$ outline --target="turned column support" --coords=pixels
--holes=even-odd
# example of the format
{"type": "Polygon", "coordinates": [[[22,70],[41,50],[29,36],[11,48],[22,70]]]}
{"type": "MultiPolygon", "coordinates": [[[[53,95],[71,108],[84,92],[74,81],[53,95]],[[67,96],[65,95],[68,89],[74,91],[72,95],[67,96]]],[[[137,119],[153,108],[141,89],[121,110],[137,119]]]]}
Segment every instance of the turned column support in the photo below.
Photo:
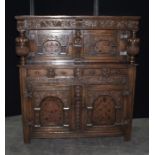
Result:
{"type": "Polygon", "coordinates": [[[128,40],[127,52],[129,56],[129,60],[130,64],[135,64],[135,56],[138,55],[139,51],[139,45],[140,39],[138,38],[136,38],[136,31],[132,31],[131,39],[130,37],[128,40]]]}
{"type": "Polygon", "coordinates": [[[21,59],[20,63],[21,65],[25,65],[26,60],[25,59],[26,55],[27,56],[29,52],[29,41],[25,34],[25,31],[24,30],[20,30],[19,33],[19,37],[16,38],[16,53],[20,58],[21,59]]]}

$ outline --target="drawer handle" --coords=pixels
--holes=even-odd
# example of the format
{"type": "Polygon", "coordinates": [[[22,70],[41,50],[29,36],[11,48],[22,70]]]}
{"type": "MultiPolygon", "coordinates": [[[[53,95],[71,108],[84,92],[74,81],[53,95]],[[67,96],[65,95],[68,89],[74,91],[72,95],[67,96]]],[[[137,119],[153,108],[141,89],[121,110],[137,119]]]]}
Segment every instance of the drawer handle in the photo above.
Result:
{"type": "Polygon", "coordinates": [[[39,128],[41,126],[39,125],[34,125],[34,127],[39,128]]]}
{"type": "Polygon", "coordinates": [[[70,110],[70,108],[68,107],[63,107],[63,110],[70,110]]]}
{"type": "Polygon", "coordinates": [[[116,104],[115,109],[121,109],[122,107],[118,105],[117,106],[116,104]]]}
{"type": "Polygon", "coordinates": [[[69,124],[63,124],[64,127],[69,127],[69,124]]]}
{"type": "Polygon", "coordinates": [[[93,109],[93,107],[91,106],[87,106],[88,111],[89,110],[93,109]]]}
{"type": "Polygon", "coordinates": [[[92,123],[88,123],[87,122],[86,126],[90,127],[94,125],[92,123]]]}
{"type": "Polygon", "coordinates": [[[37,107],[33,109],[36,111],[40,111],[41,108],[38,107],[37,109],[37,107]]]}

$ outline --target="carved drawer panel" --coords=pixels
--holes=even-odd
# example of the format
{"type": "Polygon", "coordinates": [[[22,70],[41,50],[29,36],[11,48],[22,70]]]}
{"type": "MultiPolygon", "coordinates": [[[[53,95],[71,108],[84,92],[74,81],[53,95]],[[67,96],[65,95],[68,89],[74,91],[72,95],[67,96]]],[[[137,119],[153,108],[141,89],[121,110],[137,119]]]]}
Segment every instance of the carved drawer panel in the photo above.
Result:
{"type": "Polygon", "coordinates": [[[93,68],[84,68],[80,70],[82,70],[82,74],[80,78],[81,80],[86,81],[87,81],[88,84],[100,84],[98,83],[105,84],[127,84],[128,80],[128,76],[129,76],[128,72],[128,68],[123,67],[115,65],[107,65],[105,66],[100,66],[97,68],[91,67],[93,68]]]}
{"type": "Polygon", "coordinates": [[[44,69],[28,69],[27,71],[27,75],[30,77],[42,77],[47,76],[48,70],[44,69]]]}
{"type": "Polygon", "coordinates": [[[64,68],[62,69],[55,69],[55,76],[60,77],[73,77],[74,75],[74,70],[72,69],[68,69],[64,68]]]}
{"type": "Polygon", "coordinates": [[[44,79],[49,78],[73,78],[74,76],[74,69],[67,68],[63,68],[47,67],[41,67],[33,68],[34,67],[27,69],[27,76],[31,78],[31,79],[35,78],[34,79],[36,78],[37,80],[38,78],[43,80],[44,77],[44,79]]]}
{"type": "Polygon", "coordinates": [[[102,71],[99,67],[99,69],[83,69],[83,71],[82,75],[85,76],[101,76],[102,75],[102,71]]]}

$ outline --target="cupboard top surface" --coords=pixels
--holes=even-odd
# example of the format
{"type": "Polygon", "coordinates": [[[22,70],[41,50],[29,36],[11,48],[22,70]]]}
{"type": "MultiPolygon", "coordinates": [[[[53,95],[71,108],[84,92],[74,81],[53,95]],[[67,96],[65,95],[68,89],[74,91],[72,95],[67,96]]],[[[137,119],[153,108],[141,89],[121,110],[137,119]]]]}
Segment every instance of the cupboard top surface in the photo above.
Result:
{"type": "Polygon", "coordinates": [[[84,16],[86,15],[79,16],[75,16],[61,15],[57,15],[53,16],[49,15],[45,16],[44,15],[40,16],[34,15],[36,16],[23,15],[19,15],[21,16],[15,16],[16,19],[31,19],[35,18],[40,19],[38,18],[48,19],[46,18],[50,19],[53,18],[51,19],[58,18],[64,18],[62,19],[69,18],[78,18],[76,19],[80,18],[84,19],[82,18],[96,19],[94,18],[101,19],[125,19],[123,20],[128,19],[137,20],[141,18],[140,16],[84,16]]]}

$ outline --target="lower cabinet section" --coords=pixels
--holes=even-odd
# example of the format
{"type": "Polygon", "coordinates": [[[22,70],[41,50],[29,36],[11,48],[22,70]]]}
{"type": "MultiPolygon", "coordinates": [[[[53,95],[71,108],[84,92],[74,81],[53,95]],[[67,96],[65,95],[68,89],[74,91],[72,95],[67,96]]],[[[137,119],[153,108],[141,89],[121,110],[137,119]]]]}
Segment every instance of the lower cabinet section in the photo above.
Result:
{"type": "Polygon", "coordinates": [[[75,137],[83,137],[106,136],[110,136],[123,135],[126,127],[130,123],[127,119],[128,117],[129,99],[128,93],[124,93],[128,90],[124,90],[124,86],[120,85],[69,85],[47,85],[44,83],[40,84],[34,83],[31,87],[32,91],[33,90],[30,98],[32,118],[31,116],[30,120],[31,136],[34,138],[52,138],[75,137]]]}

